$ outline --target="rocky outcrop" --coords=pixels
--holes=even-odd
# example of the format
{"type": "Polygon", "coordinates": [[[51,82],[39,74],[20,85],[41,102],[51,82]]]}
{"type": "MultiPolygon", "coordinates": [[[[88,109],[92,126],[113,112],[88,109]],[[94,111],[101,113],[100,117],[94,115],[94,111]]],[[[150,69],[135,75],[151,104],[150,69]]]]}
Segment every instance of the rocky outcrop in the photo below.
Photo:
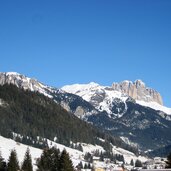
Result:
{"type": "Polygon", "coordinates": [[[161,95],[156,91],[152,89],[145,86],[145,83],[140,80],[136,80],[135,82],[128,81],[124,81],[120,83],[113,83],[112,86],[113,90],[120,91],[120,92],[130,96],[131,97],[136,100],[141,100],[147,102],[152,102],[150,101],[156,102],[162,105],[163,105],[163,103],[161,95]]]}
{"type": "Polygon", "coordinates": [[[15,72],[9,72],[5,73],[0,73],[0,85],[9,84],[13,84],[20,88],[22,88],[26,90],[27,89],[29,89],[33,91],[38,91],[41,85],[42,86],[42,84],[40,84],[37,80],[29,78],[23,75],[19,74],[15,72]]]}

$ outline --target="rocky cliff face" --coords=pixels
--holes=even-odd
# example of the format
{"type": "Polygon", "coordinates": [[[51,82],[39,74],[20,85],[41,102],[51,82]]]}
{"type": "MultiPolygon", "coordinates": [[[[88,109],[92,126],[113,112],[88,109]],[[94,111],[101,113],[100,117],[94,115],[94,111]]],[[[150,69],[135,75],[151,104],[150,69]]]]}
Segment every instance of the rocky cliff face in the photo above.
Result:
{"type": "Polygon", "coordinates": [[[140,80],[136,80],[135,82],[128,81],[124,81],[120,83],[113,83],[112,85],[112,89],[128,95],[134,99],[137,100],[139,100],[147,102],[156,102],[161,105],[163,105],[163,103],[161,95],[156,91],[152,89],[145,86],[145,83],[140,80]]]}
{"type": "Polygon", "coordinates": [[[25,90],[37,91],[43,94],[47,95],[48,86],[46,86],[39,82],[35,79],[29,78],[25,76],[15,72],[8,72],[6,73],[0,73],[0,85],[8,84],[12,84],[17,86],[19,88],[23,88],[25,90]]]}
{"type": "MultiPolygon", "coordinates": [[[[27,77],[21,74],[14,72],[0,72],[0,85],[8,84],[12,84],[18,86],[16,87],[21,88],[25,90],[30,90],[36,92],[38,92],[52,99],[57,103],[59,104],[65,109],[69,112],[74,113],[77,117],[82,118],[84,115],[94,113],[92,114],[96,114],[97,112],[95,108],[90,104],[86,101],[84,100],[80,97],[76,95],[68,93],[60,89],[59,89],[42,84],[42,83],[35,79],[27,77]]],[[[0,103],[1,105],[1,100],[0,103]]]]}

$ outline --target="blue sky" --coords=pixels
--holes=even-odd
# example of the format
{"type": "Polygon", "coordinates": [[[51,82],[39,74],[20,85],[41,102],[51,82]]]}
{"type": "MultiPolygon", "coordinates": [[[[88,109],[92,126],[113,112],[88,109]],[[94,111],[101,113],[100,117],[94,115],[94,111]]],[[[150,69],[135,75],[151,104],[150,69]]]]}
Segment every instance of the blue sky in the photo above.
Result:
{"type": "Polygon", "coordinates": [[[171,107],[171,12],[171,0],[60,0],[4,0],[0,0],[0,72],[15,71],[37,79],[49,85],[60,87],[67,84],[80,83],[87,83],[93,81],[103,85],[110,85],[114,82],[119,82],[123,80],[131,80],[142,79],[146,85],[155,89],[160,92],[163,97],[165,105],[171,107]]]}

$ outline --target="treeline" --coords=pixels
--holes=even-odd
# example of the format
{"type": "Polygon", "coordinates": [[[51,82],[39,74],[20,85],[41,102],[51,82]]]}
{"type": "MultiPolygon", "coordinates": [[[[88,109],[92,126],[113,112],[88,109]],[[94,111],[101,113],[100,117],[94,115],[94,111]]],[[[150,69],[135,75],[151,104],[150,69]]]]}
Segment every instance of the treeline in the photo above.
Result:
{"type": "Polygon", "coordinates": [[[119,154],[114,154],[111,152],[104,152],[100,151],[99,153],[99,150],[96,150],[93,154],[89,153],[89,152],[85,154],[85,155],[84,157],[85,161],[92,163],[93,161],[93,156],[99,157],[99,161],[104,161],[105,158],[110,160],[111,162],[116,163],[118,161],[124,162],[123,163],[123,164],[125,163],[124,156],[119,154]]]}
{"type": "MultiPolygon", "coordinates": [[[[65,149],[61,152],[60,151],[60,150],[53,147],[52,148],[48,148],[43,150],[42,155],[37,159],[36,163],[37,167],[37,171],[74,171],[74,168],[71,160],[68,153],[67,153],[65,149]]],[[[11,151],[7,164],[0,154],[0,171],[33,171],[33,167],[32,160],[29,148],[27,148],[27,150],[25,154],[24,159],[20,167],[16,151],[14,150],[11,151]]]]}

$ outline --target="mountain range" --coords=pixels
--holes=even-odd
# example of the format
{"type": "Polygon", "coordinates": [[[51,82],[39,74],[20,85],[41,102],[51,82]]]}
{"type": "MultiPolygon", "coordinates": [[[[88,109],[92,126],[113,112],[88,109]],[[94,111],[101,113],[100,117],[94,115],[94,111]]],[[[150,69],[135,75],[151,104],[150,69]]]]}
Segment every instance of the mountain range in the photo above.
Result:
{"type": "MultiPolygon", "coordinates": [[[[88,84],[82,84],[66,85],[60,89],[48,86],[42,83],[35,79],[29,78],[21,74],[13,72],[9,72],[5,73],[0,73],[0,85],[11,84],[16,85],[19,89],[28,90],[34,92],[38,92],[46,96],[65,109],[69,112],[72,113],[80,119],[92,124],[97,127],[101,130],[106,131],[112,135],[120,137],[126,143],[130,144],[135,145],[139,148],[146,151],[157,149],[171,144],[171,137],[170,133],[171,125],[171,109],[163,106],[163,101],[161,95],[156,91],[150,88],[146,87],[145,83],[140,80],[136,80],[135,82],[128,81],[124,81],[120,83],[113,83],[111,87],[109,86],[102,86],[96,83],[92,82],[88,84]]],[[[3,102],[1,99],[1,105],[3,102]]]]}

